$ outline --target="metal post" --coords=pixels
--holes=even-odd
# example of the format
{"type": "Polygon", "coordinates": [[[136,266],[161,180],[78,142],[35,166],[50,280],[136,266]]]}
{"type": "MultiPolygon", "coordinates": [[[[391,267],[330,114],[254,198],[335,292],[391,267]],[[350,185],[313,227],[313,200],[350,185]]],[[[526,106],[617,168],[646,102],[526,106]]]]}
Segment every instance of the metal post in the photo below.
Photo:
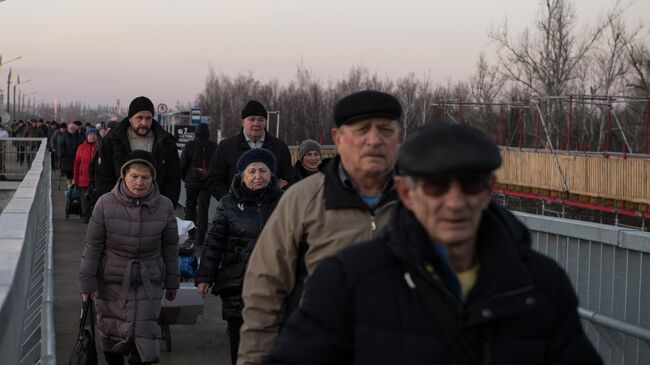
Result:
{"type": "MultiPolygon", "coordinates": [[[[7,104],[6,109],[8,113],[10,109],[10,93],[11,77],[12,73],[11,72],[11,68],[10,68],[7,80],[7,104]]],[[[15,120],[15,115],[14,118],[15,120]]]]}
{"type": "Polygon", "coordinates": [[[614,117],[614,118],[621,133],[625,146],[627,149],[629,153],[633,153],[633,151],[627,139],[626,135],[614,110],[612,108],[611,112],[614,117]]]}
{"type": "Polygon", "coordinates": [[[571,123],[573,120],[573,96],[569,96],[569,118],[567,126],[566,134],[567,142],[567,151],[571,150],[571,123]]]}
{"type": "Polygon", "coordinates": [[[13,86],[13,116],[15,120],[17,116],[16,113],[16,88],[17,84],[16,82],[13,86]]]}
{"type": "Polygon", "coordinates": [[[499,145],[503,145],[502,140],[503,125],[504,117],[504,108],[503,105],[500,109],[500,115],[498,131],[499,135],[499,145]]]}
{"type": "Polygon", "coordinates": [[[650,105],[650,100],[646,102],[645,111],[645,129],[644,138],[645,146],[645,150],[644,150],[646,154],[650,154],[650,148],[648,138],[649,121],[650,105]]]}
{"type": "Polygon", "coordinates": [[[610,133],[612,125],[612,104],[610,99],[608,99],[608,117],[607,115],[608,120],[606,136],[606,140],[605,151],[609,151],[610,141],[610,133]]]}
{"type": "Polygon", "coordinates": [[[524,109],[520,109],[520,119],[519,117],[520,129],[519,147],[520,149],[522,148],[524,135],[522,134],[524,133],[525,119],[524,109]]]}
{"type": "Polygon", "coordinates": [[[562,180],[563,186],[566,192],[569,193],[569,189],[567,184],[565,175],[562,170],[561,165],[558,158],[556,153],[555,153],[553,145],[551,140],[544,120],[538,103],[535,103],[538,112],[540,116],[540,120],[545,132],[546,136],[547,143],[550,150],[553,155],[559,172],[562,180]]]}

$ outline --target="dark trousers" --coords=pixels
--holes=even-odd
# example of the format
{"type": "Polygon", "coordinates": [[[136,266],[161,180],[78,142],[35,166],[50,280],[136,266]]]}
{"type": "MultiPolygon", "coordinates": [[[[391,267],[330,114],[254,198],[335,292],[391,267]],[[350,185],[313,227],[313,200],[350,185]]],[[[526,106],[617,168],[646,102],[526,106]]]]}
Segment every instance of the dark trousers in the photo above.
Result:
{"type": "Polygon", "coordinates": [[[84,223],[88,223],[90,217],[92,213],[90,203],[86,197],[86,196],[88,192],[88,188],[84,188],[80,188],[80,200],[82,215],[82,219],[84,223]]]}
{"type": "Polygon", "coordinates": [[[208,224],[208,214],[211,195],[207,189],[196,189],[186,188],[186,197],[185,220],[190,220],[194,222],[196,226],[196,235],[193,237],[198,244],[203,244],[208,224]]]}
{"type": "Polygon", "coordinates": [[[243,323],[243,319],[240,318],[227,319],[228,328],[227,331],[229,336],[230,344],[231,360],[233,365],[235,365],[237,361],[237,356],[240,338],[240,329],[243,323]]]}

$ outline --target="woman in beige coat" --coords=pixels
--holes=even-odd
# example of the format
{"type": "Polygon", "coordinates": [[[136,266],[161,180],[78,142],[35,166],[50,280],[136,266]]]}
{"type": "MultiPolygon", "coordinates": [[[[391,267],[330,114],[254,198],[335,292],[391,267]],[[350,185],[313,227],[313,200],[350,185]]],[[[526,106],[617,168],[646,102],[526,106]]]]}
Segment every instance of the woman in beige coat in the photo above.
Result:
{"type": "Polygon", "coordinates": [[[86,234],[86,242],[81,261],[80,276],[81,292],[95,299],[98,322],[98,328],[101,346],[108,364],[123,364],[125,355],[131,354],[129,364],[148,364],[159,361],[159,328],[157,321],[160,313],[163,291],[168,300],[174,300],[179,286],[179,269],[177,251],[178,234],[173,206],[170,200],[159,193],[155,180],[155,171],[152,154],[137,149],[130,153],[121,169],[121,177],[111,192],[100,197],[95,206],[86,234]]]}

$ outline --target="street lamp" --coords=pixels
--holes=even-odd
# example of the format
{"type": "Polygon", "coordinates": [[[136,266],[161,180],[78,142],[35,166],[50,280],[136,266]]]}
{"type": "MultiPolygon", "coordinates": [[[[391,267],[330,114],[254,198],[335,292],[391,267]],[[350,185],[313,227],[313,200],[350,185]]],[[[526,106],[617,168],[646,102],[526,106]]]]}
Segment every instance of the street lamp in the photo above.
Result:
{"type": "MultiPolygon", "coordinates": [[[[7,112],[9,112],[10,108],[9,109],[10,98],[10,94],[11,74],[11,67],[10,69],[7,81],[7,112]]],[[[8,61],[3,62],[2,59],[2,55],[0,55],[0,68],[1,70],[2,66],[11,62],[18,60],[22,58],[22,56],[19,56],[12,59],[8,61]]]]}
{"type": "MultiPolygon", "coordinates": [[[[29,82],[32,81],[31,79],[24,81],[21,82],[20,76],[17,76],[17,81],[14,85],[13,92],[13,115],[15,120],[16,114],[16,87],[18,86],[29,82]]],[[[20,95],[18,98],[18,99],[20,103],[20,95]]]]}

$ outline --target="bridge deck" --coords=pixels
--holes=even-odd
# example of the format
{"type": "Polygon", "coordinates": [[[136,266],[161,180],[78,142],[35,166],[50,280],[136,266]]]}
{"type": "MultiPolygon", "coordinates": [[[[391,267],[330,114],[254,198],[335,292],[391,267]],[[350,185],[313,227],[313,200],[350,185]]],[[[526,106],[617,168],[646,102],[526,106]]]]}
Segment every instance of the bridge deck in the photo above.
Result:
{"type": "MultiPolygon", "coordinates": [[[[78,284],[79,263],[83,247],[86,227],[76,215],[65,220],[65,198],[63,194],[65,182],[61,181],[61,190],[57,189],[59,185],[59,171],[52,171],[52,191],[54,242],[55,322],[57,363],[66,364],[76,339],[79,311],[75,309],[80,307],[81,301],[78,284]]],[[[161,364],[190,364],[194,365],[213,364],[228,364],[230,360],[228,338],[226,332],[226,322],[221,319],[220,299],[210,296],[206,301],[203,316],[199,317],[199,322],[193,326],[171,325],[173,350],[168,353],[161,341],[161,364]]],[[[100,356],[100,364],[103,364],[103,356],[100,356]]]]}

